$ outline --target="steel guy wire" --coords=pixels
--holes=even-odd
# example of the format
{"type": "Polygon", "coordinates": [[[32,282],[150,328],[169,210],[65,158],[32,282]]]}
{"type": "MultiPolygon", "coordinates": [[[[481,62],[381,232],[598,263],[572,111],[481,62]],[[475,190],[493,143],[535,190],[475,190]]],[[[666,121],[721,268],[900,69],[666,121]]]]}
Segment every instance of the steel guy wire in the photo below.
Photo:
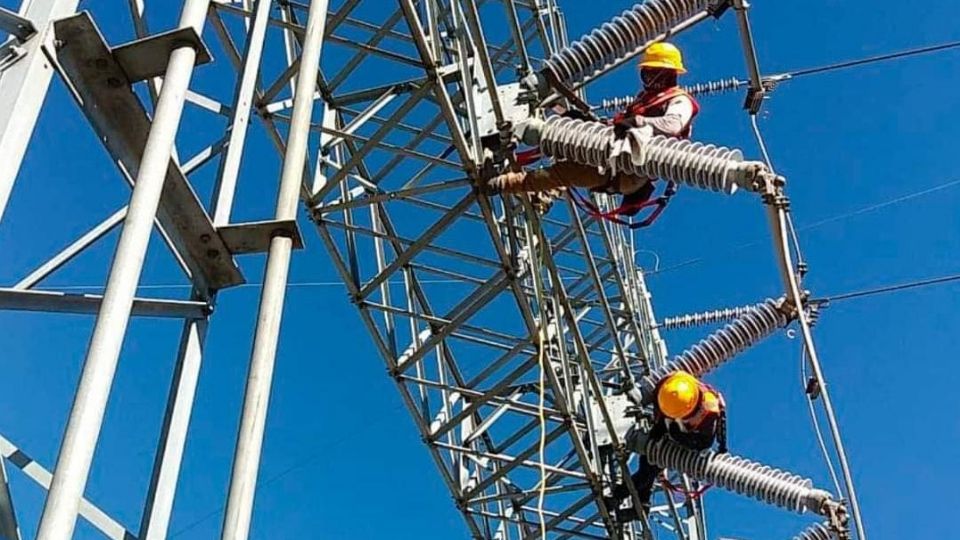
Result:
{"type": "MultiPolygon", "coordinates": [[[[797,232],[812,230],[832,223],[844,221],[850,218],[880,210],[891,206],[960,185],[960,177],[949,181],[864,207],[825,218],[796,228],[797,232]]],[[[734,253],[740,250],[752,247],[766,242],[765,238],[731,247],[717,254],[694,258],[661,268],[658,259],[655,269],[644,273],[648,276],[654,276],[683,268],[697,265],[711,259],[734,253]]],[[[343,281],[318,281],[314,282],[292,282],[287,285],[293,287],[343,287],[343,281]]],[[[36,290],[102,290],[104,285],[70,285],[61,287],[49,286],[32,288],[36,290]]],[[[138,286],[142,289],[188,289],[193,286],[186,284],[147,284],[138,286]]],[[[463,283],[459,280],[421,280],[421,283],[437,284],[450,283],[463,283]]],[[[247,283],[231,288],[235,289],[257,287],[261,283],[247,283]]],[[[396,285],[402,285],[402,282],[395,282],[396,285]]]]}
{"type": "MultiPolygon", "coordinates": [[[[356,438],[364,432],[370,431],[390,419],[389,414],[383,414],[375,421],[363,424],[363,427],[349,435],[341,437],[321,446],[317,451],[290,465],[260,482],[257,488],[261,490],[288,475],[294,471],[306,467],[320,459],[321,452],[328,450],[356,438]]],[[[172,539],[190,531],[211,518],[216,516],[225,509],[225,505],[221,505],[186,525],[168,536],[172,539]]],[[[399,411],[403,409],[403,404],[390,408],[387,412],[399,411]]]]}
{"type": "MultiPolygon", "coordinates": [[[[875,288],[836,294],[814,299],[815,302],[833,302],[872,296],[953,282],[960,281],[960,274],[951,274],[942,276],[875,288]]],[[[713,322],[719,322],[727,317],[730,309],[738,311],[735,316],[741,314],[738,310],[745,308],[730,308],[725,310],[717,310],[665,319],[657,328],[671,329],[713,322]]],[[[287,285],[291,287],[343,286],[343,282],[292,282],[287,285]]],[[[62,287],[38,287],[29,290],[91,290],[102,289],[104,286],[66,286],[62,287]]],[[[190,285],[169,284],[171,285],[141,285],[140,289],[168,289],[177,288],[190,289],[190,285]]],[[[420,283],[463,283],[458,280],[427,280],[420,283]]],[[[259,283],[249,283],[232,288],[261,286],[259,283]]],[[[658,273],[654,270],[646,274],[648,275],[658,273]]],[[[391,283],[399,286],[403,283],[391,283]]]]}
{"type": "MultiPolygon", "coordinates": [[[[857,209],[822,219],[796,228],[797,233],[818,228],[831,223],[844,221],[850,218],[865,214],[949,188],[960,185],[960,177],[937,185],[857,209]]],[[[766,243],[767,239],[753,241],[733,246],[714,255],[708,255],[694,258],[671,265],[666,266],[659,270],[647,272],[646,276],[653,276],[688,267],[697,265],[709,260],[732,254],[738,251],[766,243]]]]}

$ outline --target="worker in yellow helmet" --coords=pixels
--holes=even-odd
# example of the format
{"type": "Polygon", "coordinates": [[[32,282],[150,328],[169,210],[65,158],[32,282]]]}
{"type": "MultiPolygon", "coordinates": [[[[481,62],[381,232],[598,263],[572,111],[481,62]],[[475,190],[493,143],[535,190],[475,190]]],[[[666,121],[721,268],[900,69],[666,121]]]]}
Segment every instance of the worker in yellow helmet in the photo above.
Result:
{"type": "MultiPolygon", "coordinates": [[[[721,394],[689,373],[682,371],[677,371],[662,379],[655,389],[654,425],[649,434],[649,439],[658,439],[665,436],[690,449],[700,451],[711,448],[716,441],[720,453],[726,453],[726,419],[725,404],[721,394]]],[[[662,470],[650,463],[641,453],[639,469],[630,477],[647,509],[654,484],[662,470]]],[[[619,485],[614,491],[614,496],[621,501],[629,496],[629,489],[619,485]]],[[[637,519],[633,513],[629,518],[637,519]]]]}
{"type": "MultiPolygon", "coordinates": [[[[693,120],[700,109],[694,98],[678,86],[678,76],[686,72],[680,50],[670,43],[659,42],[648,47],[638,64],[643,89],[629,106],[612,119],[616,137],[623,138],[630,129],[647,127],[652,134],[681,138],[689,138],[693,120]]],[[[651,198],[654,192],[653,178],[622,173],[611,175],[599,172],[596,168],[569,162],[560,161],[549,167],[534,170],[504,173],[488,181],[484,191],[490,194],[502,193],[547,192],[576,187],[623,196],[622,204],[614,213],[614,217],[622,215],[632,216],[652,203],[651,198]]],[[[672,183],[667,189],[661,205],[652,221],[677,189],[672,183]]],[[[521,134],[520,138],[528,144],[538,144],[540,134],[529,136],[521,134]]],[[[565,114],[580,119],[585,117],[577,111],[570,111],[565,114]]]]}
{"type": "Polygon", "coordinates": [[[678,86],[678,76],[686,72],[680,50],[670,43],[660,42],[648,47],[638,64],[643,85],[643,91],[638,94],[632,103],[614,117],[614,125],[620,130],[646,126],[650,126],[656,134],[684,138],[688,138],[692,131],[692,121],[699,111],[699,106],[694,98],[678,86]]]}

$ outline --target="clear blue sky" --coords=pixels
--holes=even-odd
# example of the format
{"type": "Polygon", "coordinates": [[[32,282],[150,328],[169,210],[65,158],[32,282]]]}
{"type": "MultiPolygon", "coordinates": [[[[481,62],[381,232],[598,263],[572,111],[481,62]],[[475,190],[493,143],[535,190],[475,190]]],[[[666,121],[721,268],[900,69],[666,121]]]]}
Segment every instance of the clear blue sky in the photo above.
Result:
{"type": "MultiPolygon", "coordinates": [[[[288,296],[252,535],[259,539],[467,538],[465,527],[341,287],[303,287],[288,296]]],[[[951,509],[960,425],[951,415],[960,378],[951,365],[960,343],[957,285],[839,303],[825,312],[816,332],[872,539],[952,538],[951,509]]],[[[775,164],[786,177],[799,227],[960,178],[955,164],[960,98],[956,91],[960,53],[953,52],[792,81],[776,89],[761,120],[775,164]]],[[[126,201],[127,190],[60,83],[56,83],[0,232],[0,283],[9,284],[126,201]]],[[[649,280],[660,316],[746,303],[781,294],[762,210],[751,196],[724,197],[685,189],[656,227],[638,236],[643,247],[659,254],[663,267],[702,257],[704,261],[658,274],[649,280]]],[[[915,199],[803,230],[800,237],[811,269],[806,286],[819,296],[958,271],[960,185],[915,199]]],[[[807,2],[757,2],[752,14],[762,69],[771,73],[956,39],[956,4],[949,0],[914,3],[814,0],[807,2]]],[[[231,460],[256,307],[256,287],[224,291],[212,327],[171,531],[181,540],[210,539],[218,533],[231,460]]],[[[172,321],[136,320],[130,328],[87,492],[89,497],[132,530],[137,528],[180,326],[172,321]]],[[[0,313],[0,432],[50,468],[54,463],[93,321],[92,317],[0,313]]],[[[710,376],[728,397],[732,451],[809,476],[826,489],[830,484],[811,429],[800,386],[798,341],[779,335],[710,376]]],[[[712,537],[788,539],[813,518],[797,517],[713,490],[707,497],[712,537]]],[[[729,13],[720,23],[707,23],[681,38],[692,82],[744,74],[734,19],[729,13]]],[[[695,138],[741,148],[750,156],[759,156],[740,105],[742,95],[704,98],[695,138]]],[[[235,219],[265,218],[271,214],[276,162],[245,165],[245,178],[235,219]]],[[[54,277],[50,285],[100,284],[116,241],[115,235],[54,277]]],[[[336,280],[316,233],[305,223],[308,250],[295,256],[291,279],[296,282],[336,280]]],[[[628,6],[626,2],[565,2],[571,37],[579,35],[628,6]]],[[[11,474],[25,535],[32,538],[44,493],[14,469],[11,474]]],[[[124,1],[89,0],[113,42],[129,39],[124,1]]],[[[590,88],[590,99],[634,93],[637,86],[630,68],[590,88]]],[[[156,241],[142,283],[171,283],[176,269],[156,241]]],[[[672,352],[697,339],[696,331],[668,335],[672,352]]],[[[243,262],[248,279],[258,281],[263,262],[254,256],[243,262]]],[[[97,538],[91,528],[81,523],[77,538],[97,538]]],[[[174,16],[165,13],[154,27],[169,28],[174,16]]]]}

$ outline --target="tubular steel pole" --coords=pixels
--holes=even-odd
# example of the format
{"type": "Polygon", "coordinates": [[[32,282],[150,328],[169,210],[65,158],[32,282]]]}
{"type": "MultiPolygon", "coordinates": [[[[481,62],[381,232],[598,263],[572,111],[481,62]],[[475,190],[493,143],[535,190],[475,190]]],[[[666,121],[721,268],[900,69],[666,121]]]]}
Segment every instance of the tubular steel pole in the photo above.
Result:
{"type": "MultiPolygon", "coordinates": [[[[171,53],[153,124],[148,137],[125,221],[111,268],[103,300],[99,311],[82,373],[37,534],[37,540],[66,540],[72,537],[80,503],[85,487],[132,307],[169,163],[197,53],[191,46],[181,46],[171,53]]],[[[180,19],[180,27],[192,27],[200,34],[210,0],[186,0],[180,19]]]]}
{"type": "MultiPolygon", "coordinates": [[[[139,538],[143,540],[160,540],[167,537],[197,386],[204,353],[204,344],[208,328],[208,320],[187,320],[182,329],[180,346],[160,437],[160,445],[155,459],[154,468],[141,522],[139,538]]],[[[272,0],[257,0],[251,23],[246,19],[248,29],[243,68],[235,93],[229,139],[214,189],[212,216],[214,225],[221,226],[229,223],[250,115],[265,42],[266,29],[272,0]]],[[[214,292],[196,290],[193,297],[215,301],[214,292]]]]}
{"type": "MultiPolygon", "coordinates": [[[[267,409],[273,373],[293,241],[289,236],[274,236],[270,242],[247,383],[222,533],[222,540],[245,540],[249,534],[257,478],[264,434],[267,409]]],[[[329,0],[313,0],[310,4],[286,149],[284,157],[276,214],[278,220],[294,220],[304,173],[321,49],[329,0]]]]}

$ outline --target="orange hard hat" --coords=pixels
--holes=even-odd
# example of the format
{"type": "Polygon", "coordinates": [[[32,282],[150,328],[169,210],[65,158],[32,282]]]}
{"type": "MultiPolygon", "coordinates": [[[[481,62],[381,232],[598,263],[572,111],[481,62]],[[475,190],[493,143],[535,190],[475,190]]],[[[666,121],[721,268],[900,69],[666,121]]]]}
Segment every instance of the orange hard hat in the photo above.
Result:
{"type": "Polygon", "coordinates": [[[666,378],[660,385],[657,396],[658,405],[661,412],[668,417],[674,419],[681,419],[693,413],[697,406],[701,397],[700,382],[692,375],[683,371],[677,371],[666,378]]]}

